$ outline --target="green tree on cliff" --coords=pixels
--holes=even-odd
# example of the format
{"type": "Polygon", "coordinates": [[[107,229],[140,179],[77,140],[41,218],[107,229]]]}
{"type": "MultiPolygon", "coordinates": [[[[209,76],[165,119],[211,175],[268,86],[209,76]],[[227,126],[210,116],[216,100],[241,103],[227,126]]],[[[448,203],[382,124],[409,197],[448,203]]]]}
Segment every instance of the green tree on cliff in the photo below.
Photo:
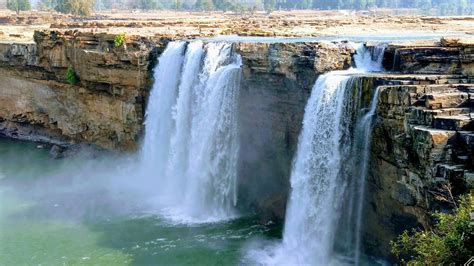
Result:
{"type": "Polygon", "coordinates": [[[7,0],[7,8],[10,10],[14,11],[18,14],[21,12],[19,11],[24,11],[31,10],[31,5],[29,1],[30,0],[7,0]]]}
{"type": "Polygon", "coordinates": [[[415,265],[462,265],[467,262],[474,253],[474,223],[471,219],[470,215],[474,212],[474,195],[466,195],[460,199],[459,206],[452,214],[441,213],[437,213],[435,217],[437,221],[433,229],[429,231],[415,231],[411,234],[406,231],[395,241],[391,243],[393,253],[404,262],[415,265]]]}
{"type": "Polygon", "coordinates": [[[95,1],[93,0],[57,0],[55,10],[62,13],[66,13],[83,16],[89,16],[92,12],[95,1]]]}

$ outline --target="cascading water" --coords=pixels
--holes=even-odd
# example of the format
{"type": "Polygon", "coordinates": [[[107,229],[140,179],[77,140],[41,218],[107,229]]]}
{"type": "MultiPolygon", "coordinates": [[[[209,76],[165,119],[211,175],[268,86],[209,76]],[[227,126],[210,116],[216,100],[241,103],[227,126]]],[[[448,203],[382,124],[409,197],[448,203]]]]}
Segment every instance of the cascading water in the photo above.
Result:
{"type": "MultiPolygon", "coordinates": [[[[375,95],[370,111],[360,120],[354,113],[357,109],[358,99],[353,99],[352,88],[357,77],[350,76],[366,71],[381,71],[381,64],[372,60],[372,55],[362,46],[359,46],[354,59],[358,68],[345,71],[336,71],[320,76],[317,80],[307,104],[297,150],[291,174],[291,189],[284,226],[283,243],[250,250],[247,254],[248,258],[264,264],[277,265],[325,265],[351,263],[359,264],[360,237],[357,235],[361,225],[362,203],[365,182],[361,181],[366,176],[370,141],[370,129],[366,129],[375,113],[377,95],[375,95]],[[348,243],[341,254],[336,254],[338,232],[350,235],[350,230],[356,235],[348,243]],[[344,211],[355,213],[348,215],[357,219],[342,231],[340,221],[344,211]],[[352,153],[357,146],[363,146],[363,158],[355,163],[350,162],[355,157],[352,153]],[[353,133],[353,125],[358,119],[359,125],[353,133]],[[352,182],[355,177],[358,181],[352,182]]],[[[377,51],[383,53],[383,48],[377,51]]],[[[377,54],[377,59],[382,56],[377,54]]]]}
{"type": "Polygon", "coordinates": [[[371,48],[371,51],[361,44],[358,44],[353,46],[356,48],[357,52],[354,56],[354,60],[358,71],[372,72],[376,72],[383,71],[382,63],[386,46],[385,44],[380,44],[375,46],[371,48]]]}
{"type": "Polygon", "coordinates": [[[359,158],[355,167],[358,171],[357,179],[359,184],[354,188],[358,191],[355,195],[357,196],[356,216],[355,235],[355,255],[354,257],[356,266],[360,264],[361,250],[360,246],[361,244],[361,235],[360,233],[362,225],[363,209],[363,203],[365,192],[366,179],[368,172],[371,138],[373,121],[373,117],[376,115],[376,111],[378,104],[378,99],[380,90],[377,88],[374,94],[368,111],[359,121],[356,130],[355,136],[356,142],[362,152],[362,156],[354,158],[359,158]]]}
{"type": "Polygon", "coordinates": [[[155,82],[151,91],[146,112],[145,125],[145,134],[144,143],[142,147],[143,165],[143,169],[146,174],[162,174],[165,170],[170,144],[169,140],[171,136],[173,128],[172,110],[174,106],[179,84],[182,65],[184,58],[184,53],[186,46],[186,42],[171,42],[160,57],[158,65],[154,71],[154,79],[158,82],[155,82]]]}
{"type": "Polygon", "coordinates": [[[184,42],[171,42],[161,56],[155,72],[155,80],[147,110],[145,138],[142,151],[145,174],[155,180],[158,187],[158,201],[165,215],[174,220],[185,222],[207,222],[225,219],[235,216],[233,207],[236,203],[236,185],[237,159],[239,150],[237,106],[240,80],[240,56],[234,53],[230,43],[209,43],[205,45],[199,40],[188,44],[184,42]]]}
{"type": "Polygon", "coordinates": [[[348,103],[344,97],[350,77],[342,73],[332,72],[319,78],[313,89],[313,93],[308,102],[303,123],[303,128],[291,176],[291,183],[292,191],[288,206],[284,232],[284,246],[295,255],[291,264],[301,264],[313,262],[323,265],[329,265],[340,212],[345,185],[339,177],[343,157],[349,145],[344,140],[345,133],[348,129],[343,122],[344,116],[344,106],[348,103]]]}

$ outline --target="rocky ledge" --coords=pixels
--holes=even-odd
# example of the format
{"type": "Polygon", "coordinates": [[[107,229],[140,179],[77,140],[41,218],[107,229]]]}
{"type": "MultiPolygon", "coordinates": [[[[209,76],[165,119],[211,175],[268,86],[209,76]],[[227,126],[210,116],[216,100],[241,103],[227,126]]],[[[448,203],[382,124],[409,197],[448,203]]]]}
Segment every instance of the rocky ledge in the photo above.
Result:
{"type": "MultiPolygon", "coordinates": [[[[393,72],[361,77],[362,100],[367,106],[376,88],[380,89],[378,115],[373,132],[366,215],[365,246],[370,254],[389,256],[388,244],[401,230],[421,225],[429,228],[431,211],[452,209],[452,197],[472,188],[474,168],[473,153],[474,45],[462,40],[444,39],[440,42],[389,44],[384,55],[384,67],[393,72]]],[[[123,45],[114,45],[116,35],[78,32],[37,31],[33,43],[0,43],[0,135],[64,145],[81,143],[92,144],[107,149],[130,150],[136,149],[142,132],[146,99],[153,80],[152,70],[157,58],[170,39],[126,36],[123,45]],[[65,77],[72,72],[78,81],[73,83],[65,77]]],[[[241,156],[239,163],[239,204],[257,211],[264,221],[283,219],[288,192],[291,163],[296,146],[306,103],[318,75],[333,70],[348,69],[352,64],[353,48],[346,43],[313,42],[309,43],[243,43],[234,43],[234,49],[242,55],[243,69],[240,98],[241,156]]]]}
{"type": "Polygon", "coordinates": [[[150,84],[150,73],[157,53],[165,46],[166,40],[154,40],[131,36],[127,37],[122,45],[115,47],[114,42],[115,35],[99,34],[90,34],[70,31],[62,33],[54,31],[39,31],[34,34],[35,43],[0,43],[0,99],[1,105],[0,109],[1,133],[7,136],[37,140],[54,139],[64,144],[79,143],[90,143],[104,148],[129,150],[135,148],[139,134],[142,129],[144,100],[150,84]],[[31,131],[28,125],[34,125],[43,129],[31,131]]]}
{"type": "Polygon", "coordinates": [[[474,60],[474,43],[459,40],[444,39],[439,43],[424,43],[418,46],[411,44],[388,45],[384,65],[395,72],[361,77],[365,95],[372,95],[377,87],[380,91],[376,120],[373,129],[370,167],[368,179],[368,193],[365,211],[365,230],[364,245],[369,253],[390,257],[389,241],[405,230],[420,227],[430,229],[433,211],[449,211],[455,206],[454,199],[474,189],[474,60]]]}
{"type": "MultiPolygon", "coordinates": [[[[153,81],[152,70],[158,56],[170,40],[169,38],[148,38],[136,36],[126,36],[122,45],[114,45],[116,35],[101,33],[88,33],[76,31],[37,31],[34,35],[34,43],[0,43],[0,77],[2,81],[0,87],[0,120],[2,124],[0,133],[11,137],[26,138],[34,140],[54,140],[63,144],[80,143],[93,144],[108,149],[132,150],[136,148],[142,131],[146,97],[153,81]],[[72,73],[78,82],[72,82],[66,77],[72,73]],[[30,125],[34,125],[42,130],[32,130],[30,125]]],[[[351,50],[345,44],[331,45],[315,43],[281,44],[249,43],[236,44],[236,49],[242,53],[246,84],[272,76],[276,80],[275,86],[286,90],[284,82],[293,82],[296,90],[303,87],[308,91],[317,74],[330,70],[346,68],[350,65],[351,50]]]]}

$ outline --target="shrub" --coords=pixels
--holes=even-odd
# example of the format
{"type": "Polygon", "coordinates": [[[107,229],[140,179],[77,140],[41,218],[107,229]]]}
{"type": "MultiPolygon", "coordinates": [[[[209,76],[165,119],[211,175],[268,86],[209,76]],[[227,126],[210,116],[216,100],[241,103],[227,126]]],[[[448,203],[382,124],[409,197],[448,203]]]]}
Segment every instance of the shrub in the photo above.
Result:
{"type": "Polygon", "coordinates": [[[8,9],[14,11],[18,14],[21,12],[19,11],[26,11],[31,9],[31,6],[29,0],[7,0],[6,5],[8,9]]]}
{"type": "Polygon", "coordinates": [[[414,230],[411,234],[405,230],[396,240],[391,242],[392,253],[402,261],[409,264],[432,265],[443,265],[455,263],[461,265],[468,261],[474,253],[474,225],[470,217],[471,213],[474,213],[474,195],[466,195],[460,199],[458,208],[456,208],[452,214],[440,213],[435,213],[436,222],[432,231],[420,231],[414,230]]]}
{"type": "Polygon", "coordinates": [[[69,66],[66,72],[66,80],[72,85],[74,85],[78,83],[78,78],[74,70],[71,66],[69,66]]]}
{"type": "Polygon", "coordinates": [[[92,12],[92,11],[94,4],[94,0],[56,0],[56,3],[55,10],[62,13],[77,15],[84,16],[89,16],[92,12]]]}
{"type": "Polygon", "coordinates": [[[125,33],[121,33],[117,35],[116,35],[114,39],[114,46],[115,48],[119,47],[123,45],[125,40],[125,33]]]}

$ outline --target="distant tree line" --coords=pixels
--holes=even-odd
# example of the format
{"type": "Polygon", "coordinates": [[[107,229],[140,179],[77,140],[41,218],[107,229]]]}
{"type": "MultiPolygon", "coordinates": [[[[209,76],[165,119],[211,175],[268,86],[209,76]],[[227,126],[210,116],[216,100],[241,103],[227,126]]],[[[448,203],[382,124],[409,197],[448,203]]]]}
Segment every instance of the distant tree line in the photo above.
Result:
{"type": "Polygon", "coordinates": [[[471,15],[474,11],[474,0],[131,0],[96,0],[96,7],[100,9],[108,9],[120,6],[123,7],[128,5],[130,8],[134,8],[146,10],[161,9],[191,10],[204,11],[216,10],[225,11],[243,12],[260,11],[267,11],[301,9],[319,9],[323,10],[330,9],[338,9],[365,10],[375,8],[409,8],[418,9],[425,14],[438,15],[471,15]]]}
{"type": "MultiPolygon", "coordinates": [[[[411,8],[420,10],[422,13],[430,15],[470,15],[474,14],[474,0],[39,0],[38,8],[44,10],[54,10],[64,13],[68,13],[85,16],[91,14],[92,10],[123,9],[133,9],[148,10],[167,9],[197,11],[210,11],[214,10],[239,12],[239,13],[259,11],[264,11],[271,12],[277,10],[308,9],[318,9],[322,10],[333,9],[358,10],[366,10],[376,8],[411,8]]],[[[7,0],[7,7],[17,12],[31,9],[29,0],[7,0]]]]}

